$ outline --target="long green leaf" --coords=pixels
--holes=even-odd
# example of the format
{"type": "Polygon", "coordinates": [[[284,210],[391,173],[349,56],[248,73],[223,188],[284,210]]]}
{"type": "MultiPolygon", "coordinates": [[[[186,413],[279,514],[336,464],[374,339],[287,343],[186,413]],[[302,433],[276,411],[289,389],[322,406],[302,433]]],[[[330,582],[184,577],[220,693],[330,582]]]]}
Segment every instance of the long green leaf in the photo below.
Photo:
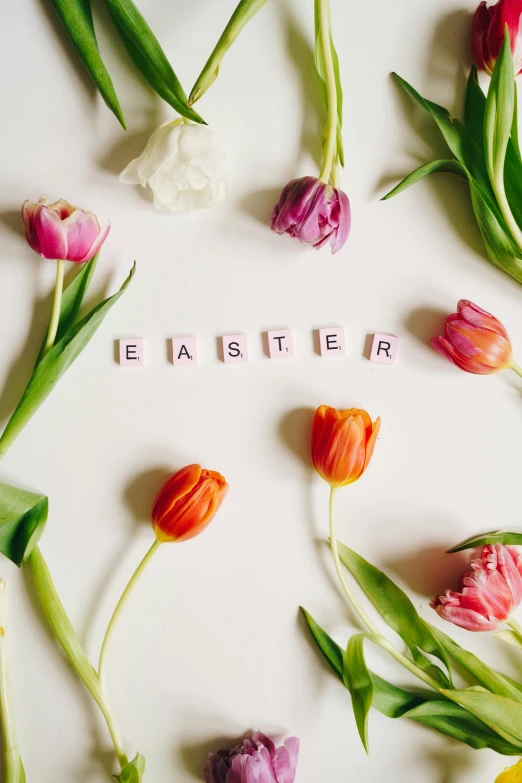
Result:
{"type": "Polygon", "coordinates": [[[474,141],[483,156],[484,154],[484,120],[486,101],[486,97],[481,88],[478,80],[477,69],[473,65],[468,78],[466,88],[464,112],[465,112],[465,126],[468,133],[474,141]]]}
{"type": "Polygon", "coordinates": [[[191,91],[188,103],[192,105],[200,99],[218,77],[220,65],[225,55],[239,35],[244,27],[261,9],[266,4],[267,0],[240,0],[209,58],[197,79],[191,91]]]}
{"type": "Polygon", "coordinates": [[[7,425],[0,440],[0,455],[4,453],[50,393],[58,381],[75,360],[92,338],[108,312],[123,294],[135,274],[135,263],[128,277],[118,292],[97,305],[90,313],[64,335],[43,358],[36,367],[30,380],[18,405],[7,425]]]}
{"type": "Polygon", "coordinates": [[[91,9],[89,0],[50,0],[69,36],[83,63],[97,87],[105,102],[126,130],[126,125],[120,105],[112,82],[100,55],[94,29],[91,9]]]}
{"type": "Polygon", "coordinates": [[[509,698],[490,693],[481,689],[470,688],[470,689],[457,690],[451,689],[442,691],[447,698],[459,704],[496,732],[508,742],[522,747],[522,704],[509,698]]]}
{"type": "Polygon", "coordinates": [[[496,531],[496,532],[480,534],[471,537],[457,545],[447,550],[448,554],[483,546],[497,544],[522,546],[522,533],[506,531],[496,531]]]}
{"type": "MultiPolygon", "coordinates": [[[[450,674],[449,660],[446,652],[428,625],[418,614],[414,606],[406,594],[380,570],[343,544],[339,543],[339,554],[342,561],[351,572],[375,607],[392,629],[396,631],[414,654],[419,650],[433,655],[443,662],[450,674]]],[[[432,665],[428,658],[423,660],[416,654],[415,661],[433,675],[439,677],[440,669],[432,665]]]]}
{"type": "Polygon", "coordinates": [[[44,530],[48,515],[48,497],[43,495],[32,493],[0,482],[0,552],[18,566],[24,564],[37,544],[44,530]]]}
{"type": "Polygon", "coordinates": [[[494,67],[486,102],[484,121],[484,147],[488,172],[492,183],[503,181],[505,161],[508,143],[512,132],[515,100],[514,95],[514,72],[509,33],[505,31],[504,42],[494,67]]]}
{"type": "Polygon", "coordinates": [[[462,177],[466,176],[460,163],[454,160],[449,159],[447,160],[439,160],[425,164],[421,166],[406,177],[380,200],[385,201],[397,195],[430,174],[437,173],[451,173],[456,174],[462,177]]]}
{"type": "Polygon", "coordinates": [[[307,623],[312,636],[322,654],[326,661],[333,671],[343,683],[344,653],[340,646],[321,628],[307,611],[302,606],[300,608],[307,623]]]}
{"type": "Polygon", "coordinates": [[[188,104],[186,95],[181,84],[158,41],[148,24],[132,0],[105,0],[106,5],[126,48],[137,67],[153,89],[177,111],[183,116],[198,123],[204,123],[202,119],[188,104]]]}
{"type": "Polygon", "coordinates": [[[374,692],[374,686],[371,674],[367,667],[364,655],[364,646],[365,634],[355,634],[349,639],[343,661],[343,680],[351,695],[354,714],[360,738],[367,753],[369,752],[368,737],[368,716],[372,703],[374,692]]]}
{"type": "MultiPolygon", "coordinates": [[[[343,92],[340,74],[339,58],[334,43],[332,35],[330,31],[330,41],[334,70],[337,98],[337,114],[338,118],[337,135],[337,151],[340,165],[344,167],[344,148],[342,136],[343,110],[343,92]]],[[[326,85],[326,74],[323,49],[320,32],[320,21],[318,0],[314,0],[315,34],[315,63],[318,74],[321,80],[321,86],[326,107],[328,110],[328,97],[326,85]]]]}

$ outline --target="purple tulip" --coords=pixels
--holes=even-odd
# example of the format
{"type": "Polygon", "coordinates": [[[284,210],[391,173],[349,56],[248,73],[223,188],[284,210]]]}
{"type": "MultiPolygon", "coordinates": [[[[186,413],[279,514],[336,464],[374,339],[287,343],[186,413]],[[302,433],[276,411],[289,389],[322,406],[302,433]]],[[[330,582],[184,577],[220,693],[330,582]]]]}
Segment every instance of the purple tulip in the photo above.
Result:
{"type": "Polygon", "coordinates": [[[22,214],[27,241],[33,250],[48,259],[59,260],[66,260],[78,263],[84,263],[92,259],[99,250],[108,235],[110,227],[108,223],[102,230],[96,216],[92,213],[73,206],[63,199],[52,204],[44,197],[36,204],[26,200],[22,207],[22,214]]]}
{"type": "Polygon", "coordinates": [[[277,234],[287,233],[318,249],[329,241],[332,253],[336,253],[343,247],[349,236],[351,225],[351,216],[349,200],[346,194],[341,190],[325,184],[317,178],[309,176],[293,180],[286,185],[281,194],[278,202],[272,212],[270,226],[277,234]]]}
{"type": "Polygon", "coordinates": [[[288,738],[281,747],[276,748],[272,740],[260,732],[255,732],[250,739],[246,738],[242,743],[229,750],[224,750],[210,754],[203,771],[205,783],[294,783],[299,751],[299,740],[294,737],[288,738]]]}

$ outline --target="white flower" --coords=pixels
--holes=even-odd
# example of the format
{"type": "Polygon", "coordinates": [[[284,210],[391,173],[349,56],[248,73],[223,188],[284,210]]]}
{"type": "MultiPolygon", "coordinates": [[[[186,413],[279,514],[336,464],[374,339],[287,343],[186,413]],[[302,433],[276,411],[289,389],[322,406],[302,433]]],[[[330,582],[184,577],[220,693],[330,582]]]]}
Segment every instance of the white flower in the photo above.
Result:
{"type": "Polygon", "coordinates": [[[177,120],[164,123],[152,134],[142,154],[130,163],[120,175],[120,181],[129,184],[139,184],[143,187],[149,185],[154,195],[154,204],[158,209],[175,213],[189,212],[196,209],[215,208],[221,207],[225,203],[227,196],[227,176],[229,172],[228,162],[220,147],[218,136],[212,129],[207,126],[177,120]]]}

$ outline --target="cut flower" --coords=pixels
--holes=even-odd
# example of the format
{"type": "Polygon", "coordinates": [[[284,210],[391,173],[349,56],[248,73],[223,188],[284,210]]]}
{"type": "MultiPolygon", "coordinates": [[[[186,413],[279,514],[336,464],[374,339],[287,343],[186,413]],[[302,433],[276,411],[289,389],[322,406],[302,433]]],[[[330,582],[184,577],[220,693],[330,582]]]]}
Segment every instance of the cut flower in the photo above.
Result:
{"type": "Polygon", "coordinates": [[[210,754],[204,768],[204,777],[205,783],[294,783],[299,753],[299,740],[295,737],[288,738],[283,745],[277,748],[272,740],[260,732],[255,732],[251,739],[247,738],[240,744],[229,750],[223,750],[210,754]]]}

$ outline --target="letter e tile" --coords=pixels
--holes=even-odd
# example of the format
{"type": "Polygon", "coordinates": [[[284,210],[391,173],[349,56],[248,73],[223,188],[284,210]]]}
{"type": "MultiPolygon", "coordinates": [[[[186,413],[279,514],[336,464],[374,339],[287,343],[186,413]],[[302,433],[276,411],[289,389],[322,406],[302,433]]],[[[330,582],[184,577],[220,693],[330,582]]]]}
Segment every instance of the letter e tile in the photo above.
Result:
{"type": "Polygon", "coordinates": [[[371,361],[386,364],[393,364],[396,360],[398,349],[399,337],[380,334],[374,334],[370,359],[371,361]]]}
{"type": "Polygon", "coordinates": [[[132,339],[119,339],[119,362],[120,366],[143,366],[145,362],[144,343],[144,339],[140,338],[136,338],[132,339]]]}
{"type": "Polygon", "coordinates": [[[320,351],[321,357],[331,357],[346,356],[346,349],[345,332],[344,327],[338,327],[319,328],[320,351]]]}

